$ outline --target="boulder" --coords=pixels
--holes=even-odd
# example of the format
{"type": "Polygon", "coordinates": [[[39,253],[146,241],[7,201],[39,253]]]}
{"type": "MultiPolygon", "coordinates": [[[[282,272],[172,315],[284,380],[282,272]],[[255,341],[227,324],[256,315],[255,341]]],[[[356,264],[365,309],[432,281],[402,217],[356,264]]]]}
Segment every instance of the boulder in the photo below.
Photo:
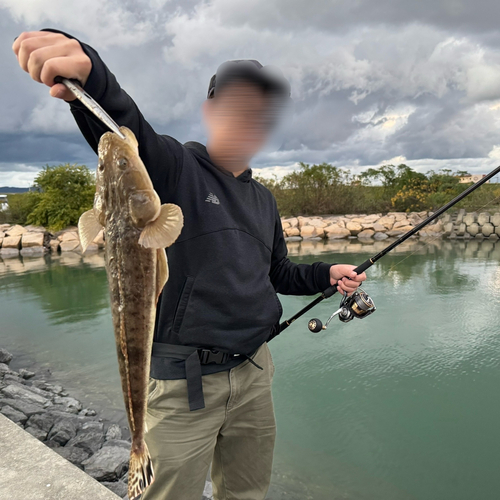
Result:
{"type": "Polygon", "coordinates": [[[9,367],[6,363],[0,362],[0,374],[9,372],[10,371],[9,367]]]}
{"type": "Polygon", "coordinates": [[[116,424],[111,424],[108,429],[106,433],[105,437],[107,441],[112,439],[117,440],[121,439],[122,435],[122,432],[120,427],[116,424]]]}
{"type": "Polygon", "coordinates": [[[58,238],[61,242],[74,241],[79,241],[78,233],[75,231],[66,231],[68,232],[64,232],[58,236],[58,238]]]}
{"type": "Polygon", "coordinates": [[[84,253],[87,254],[97,252],[99,248],[97,244],[95,243],[90,243],[87,247],[84,253]]]}
{"type": "MultiPolygon", "coordinates": [[[[283,230],[287,229],[287,228],[291,227],[291,225],[288,221],[284,220],[281,221],[283,230]]],[[[94,242],[98,243],[95,240],[94,238],[94,242]]],[[[102,231],[101,229],[100,234],[102,231]]],[[[96,238],[97,240],[97,237],[96,238]]]]}
{"type": "Polygon", "coordinates": [[[454,226],[452,222],[447,222],[449,223],[444,224],[444,234],[448,236],[453,233],[453,228],[454,226]]]}
{"type": "Polygon", "coordinates": [[[395,230],[401,227],[404,227],[412,225],[408,219],[401,219],[403,220],[396,221],[393,226],[392,230],[395,230]]]}
{"type": "Polygon", "coordinates": [[[90,454],[95,453],[102,445],[104,441],[104,434],[100,431],[89,429],[91,430],[84,430],[79,432],[67,442],[67,446],[74,446],[82,448],[90,454]]]}
{"type": "Polygon", "coordinates": [[[13,355],[5,349],[1,348],[0,349],[0,363],[4,363],[4,364],[8,365],[13,358],[13,355]]]}
{"type": "Polygon", "coordinates": [[[359,239],[367,238],[372,238],[375,232],[371,229],[366,229],[362,231],[357,235],[359,239]]]}
{"type": "Polygon", "coordinates": [[[41,441],[45,440],[47,436],[47,432],[40,429],[40,428],[32,426],[27,426],[26,425],[25,430],[36,438],[41,441]]]}
{"type": "Polygon", "coordinates": [[[325,228],[325,232],[328,239],[341,239],[346,238],[351,235],[351,233],[348,229],[340,227],[336,225],[331,225],[333,226],[328,226],[325,228]]]}
{"type": "Polygon", "coordinates": [[[298,219],[296,217],[292,217],[294,218],[287,219],[290,224],[291,227],[298,227],[298,219]]]}
{"type": "Polygon", "coordinates": [[[76,399],[71,397],[55,396],[53,400],[55,405],[62,405],[65,411],[72,413],[78,413],[82,408],[82,404],[76,399]]]}
{"type": "Polygon", "coordinates": [[[105,446],[99,450],[89,458],[82,462],[85,468],[85,472],[99,481],[112,481],[122,476],[128,467],[130,453],[127,449],[117,446],[105,446]]]}
{"type": "Polygon", "coordinates": [[[81,426],[81,430],[90,430],[99,431],[103,433],[104,431],[104,424],[101,422],[93,420],[86,422],[81,426]]]}
{"type": "Polygon", "coordinates": [[[300,236],[300,229],[297,227],[291,227],[285,230],[287,237],[300,236]]]}
{"type": "Polygon", "coordinates": [[[0,412],[12,421],[16,423],[19,423],[24,424],[27,420],[28,417],[23,413],[15,409],[8,405],[4,405],[0,411],[0,412]]]}
{"type": "Polygon", "coordinates": [[[314,218],[309,220],[309,225],[319,228],[323,228],[327,226],[328,224],[324,221],[323,220],[318,218],[314,218]]]}
{"type": "Polygon", "coordinates": [[[361,223],[364,224],[374,223],[380,219],[382,215],[380,214],[373,214],[371,215],[370,215],[363,217],[361,223]]]}
{"type": "Polygon", "coordinates": [[[76,436],[77,429],[77,425],[75,421],[71,419],[61,418],[55,422],[50,431],[48,435],[48,439],[56,442],[60,445],[63,446],[71,439],[76,436]]]}
{"type": "Polygon", "coordinates": [[[27,225],[25,228],[27,232],[38,233],[43,233],[45,234],[47,232],[45,228],[43,226],[27,225]]]}
{"type": "Polygon", "coordinates": [[[30,416],[27,423],[31,427],[36,427],[43,431],[47,434],[52,428],[57,418],[56,416],[48,412],[45,412],[41,414],[35,414],[30,416]]]}
{"type": "Polygon", "coordinates": [[[2,242],[2,250],[7,249],[19,249],[21,245],[21,236],[20,234],[18,235],[14,235],[5,237],[2,242]]]}
{"type": "Polygon", "coordinates": [[[35,376],[35,372],[33,372],[23,368],[22,367],[19,371],[19,375],[24,379],[29,379],[35,376]]]}
{"type": "Polygon", "coordinates": [[[127,494],[127,491],[128,487],[126,483],[121,480],[117,480],[119,481],[102,481],[101,484],[105,486],[119,497],[122,498],[127,494]]]}
{"type": "Polygon", "coordinates": [[[348,229],[349,230],[351,235],[355,236],[363,230],[363,226],[359,223],[358,222],[348,221],[350,222],[346,223],[346,229],[348,229]]]}
{"type": "Polygon", "coordinates": [[[402,235],[412,229],[414,228],[411,226],[402,226],[404,227],[399,227],[396,229],[391,230],[387,232],[387,235],[392,237],[394,236],[398,236],[402,235]]]}
{"type": "Polygon", "coordinates": [[[43,247],[44,239],[44,233],[40,232],[27,232],[22,235],[21,240],[21,244],[22,248],[35,247],[43,247]]]}
{"type": "Polygon", "coordinates": [[[382,232],[376,232],[373,236],[374,239],[379,240],[383,240],[388,238],[388,235],[382,232]]]}
{"type": "Polygon", "coordinates": [[[42,406],[36,404],[25,402],[20,399],[6,398],[0,398],[0,406],[4,405],[8,405],[30,417],[34,415],[46,413],[46,409],[42,406]]]}
{"type": "Polygon", "coordinates": [[[13,226],[7,230],[5,232],[7,236],[20,236],[28,231],[23,227],[19,225],[15,225],[13,226]]]}
{"type": "Polygon", "coordinates": [[[105,446],[120,446],[125,448],[129,450],[131,449],[131,442],[125,440],[119,439],[112,439],[108,441],[107,441],[102,445],[105,446]]]}
{"type": "Polygon", "coordinates": [[[62,241],[60,244],[60,248],[61,252],[78,251],[79,248],[81,251],[81,247],[78,240],[69,240],[67,241],[62,241]]]}
{"type": "MultiPolygon", "coordinates": [[[[319,235],[318,232],[318,228],[314,227],[316,226],[306,225],[308,226],[301,226],[300,231],[300,236],[305,239],[316,237],[319,235]]],[[[323,233],[323,230],[320,231],[323,233]]]]}
{"type": "Polygon", "coordinates": [[[40,256],[44,254],[47,250],[44,246],[33,246],[35,247],[21,248],[20,253],[23,256],[29,257],[30,256],[40,256]]]}
{"type": "Polygon", "coordinates": [[[393,216],[386,216],[379,219],[378,218],[377,224],[383,225],[386,229],[390,230],[393,228],[395,221],[395,217],[393,216]]]}
{"type": "Polygon", "coordinates": [[[89,453],[80,447],[71,446],[69,444],[63,447],[57,447],[53,450],[70,462],[82,469],[83,469],[82,462],[89,458],[89,453]]]}
{"type": "Polygon", "coordinates": [[[50,400],[30,390],[24,386],[16,384],[10,384],[2,389],[4,395],[13,399],[20,399],[26,402],[36,404],[42,406],[50,402],[50,400]]]}
{"type": "Polygon", "coordinates": [[[376,232],[384,232],[387,230],[385,226],[385,225],[376,222],[370,227],[365,227],[365,229],[372,229],[376,232]]]}

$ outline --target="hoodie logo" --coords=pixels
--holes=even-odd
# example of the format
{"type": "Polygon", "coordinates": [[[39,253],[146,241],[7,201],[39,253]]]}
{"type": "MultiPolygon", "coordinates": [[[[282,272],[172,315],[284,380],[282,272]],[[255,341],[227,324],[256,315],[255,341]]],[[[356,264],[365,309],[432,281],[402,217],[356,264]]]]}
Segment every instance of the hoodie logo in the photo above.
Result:
{"type": "Polygon", "coordinates": [[[205,200],[205,202],[210,202],[219,205],[220,203],[220,202],[217,196],[210,192],[205,200]]]}

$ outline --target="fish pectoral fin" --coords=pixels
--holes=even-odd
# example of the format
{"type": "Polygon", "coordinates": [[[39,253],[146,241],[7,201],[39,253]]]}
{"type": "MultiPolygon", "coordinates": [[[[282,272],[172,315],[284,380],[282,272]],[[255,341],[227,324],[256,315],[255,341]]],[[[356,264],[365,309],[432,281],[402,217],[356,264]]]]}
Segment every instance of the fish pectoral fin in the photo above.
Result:
{"type": "Polygon", "coordinates": [[[163,288],[168,279],[169,272],[167,258],[166,253],[164,249],[157,249],[157,259],[156,282],[156,304],[163,288]]]}
{"type": "Polygon", "coordinates": [[[85,252],[89,244],[95,239],[102,228],[101,224],[97,220],[93,209],[90,209],[82,214],[79,219],[78,224],[78,230],[80,241],[82,248],[82,252],[85,252]]]}
{"type": "Polygon", "coordinates": [[[162,249],[171,245],[178,238],[183,226],[183,215],[180,207],[170,203],[161,205],[160,214],[156,219],[148,223],[141,232],[138,243],[147,248],[155,248],[162,249]]]}

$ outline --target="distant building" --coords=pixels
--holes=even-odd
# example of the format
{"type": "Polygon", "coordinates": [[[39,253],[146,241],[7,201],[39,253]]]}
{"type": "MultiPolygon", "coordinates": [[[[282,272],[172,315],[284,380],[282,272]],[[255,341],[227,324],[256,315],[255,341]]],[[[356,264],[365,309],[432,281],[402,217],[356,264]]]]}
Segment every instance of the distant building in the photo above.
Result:
{"type": "MultiPolygon", "coordinates": [[[[461,176],[459,182],[462,183],[475,183],[477,182],[484,177],[485,177],[485,174],[480,175],[478,174],[474,174],[476,175],[471,175],[461,176]]],[[[488,183],[491,181],[490,180],[486,182],[488,183]]]]}
{"type": "Polygon", "coordinates": [[[5,210],[9,207],[8,206],[7,195],[0,195],[0,211],[5,210]]]}

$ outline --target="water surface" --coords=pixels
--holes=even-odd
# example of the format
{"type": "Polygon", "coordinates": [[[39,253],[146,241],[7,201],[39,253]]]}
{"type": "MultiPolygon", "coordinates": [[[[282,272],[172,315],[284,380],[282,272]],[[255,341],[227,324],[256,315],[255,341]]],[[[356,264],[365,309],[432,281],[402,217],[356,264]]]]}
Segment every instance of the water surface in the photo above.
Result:
{"type": "MultiPolygon", "coordinates": [[[[438,241],[422,243],[412,240],[371,267],[365,288],[374,299],[378,310],[369,318],[344,324],[336,319],[327,331],[312,335],[305,326],[312,315],[324,320],[338,307],[338,296],[323,302],[270,343],[276,367],[273,392],[278,425],[275,470],[270,498],[293,500],[492,500],[500,498],[500,398],[497,391],[500,386],[500,243],[489,241],[438,241]]],[[[76,391],[88,405],[105,408],[105,414],[125,422],[102,254],[83,257],[67,254],[53,258],[0,260],[0,345],[17,354],[16,367],[34,362],[49,369],[70,390],[76,391]]],[[[345,241],[289,243],[290,258],[297,263],[311,263],[317,260],[358,264],[384,247],[384,243],[366,245],[345,241]]],[[[312,297],[281,296],[286,318],[308,303],[312,297]]]]}

